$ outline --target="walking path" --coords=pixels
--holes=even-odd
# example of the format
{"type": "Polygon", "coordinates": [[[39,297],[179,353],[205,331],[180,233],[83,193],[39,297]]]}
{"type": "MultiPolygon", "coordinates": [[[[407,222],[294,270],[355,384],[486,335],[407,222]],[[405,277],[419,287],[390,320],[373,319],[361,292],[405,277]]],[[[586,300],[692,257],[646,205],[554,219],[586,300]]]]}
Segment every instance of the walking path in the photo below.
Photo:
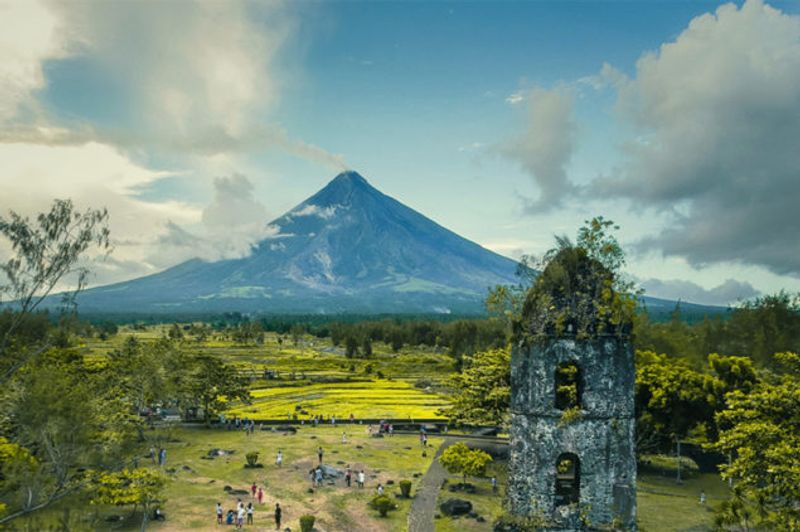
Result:
{"type": "Polygon", "coordinates": [[[408,532],[434,532],[434,519],[438,494],[443,482],[449,476],[438,460],[444,450],[456,441],[447,437],[440,446],[415,495],[408,517],[408,532]]]}

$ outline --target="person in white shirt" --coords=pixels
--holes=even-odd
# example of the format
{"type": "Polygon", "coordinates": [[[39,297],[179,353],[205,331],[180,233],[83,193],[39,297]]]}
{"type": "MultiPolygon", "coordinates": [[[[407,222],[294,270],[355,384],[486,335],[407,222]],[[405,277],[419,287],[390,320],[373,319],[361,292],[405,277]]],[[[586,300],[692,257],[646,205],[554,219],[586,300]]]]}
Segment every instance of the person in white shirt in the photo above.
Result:
{"type": "Polygon", "coordinates": [[[283,451],[279,450],[276,457],[276,465],[279,467],[283,466],[282,465],[283,457],[282,452],[283,451]]]}
{"type": "Polygon", "coordinates": [[[244,505],[240,503],[239,506],[237,513],[237,528],[239,529],[243,528],[244,524],[245,510],[244,505]]]}

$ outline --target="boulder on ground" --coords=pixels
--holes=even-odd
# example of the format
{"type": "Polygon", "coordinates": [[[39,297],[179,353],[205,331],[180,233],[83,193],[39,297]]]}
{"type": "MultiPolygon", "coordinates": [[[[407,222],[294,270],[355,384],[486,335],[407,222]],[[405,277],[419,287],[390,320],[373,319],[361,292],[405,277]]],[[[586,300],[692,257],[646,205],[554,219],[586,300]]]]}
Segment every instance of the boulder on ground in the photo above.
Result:
{"type": "Polygon", "coordinates": [[[440,505],[440,510],[444,515],[453,516],[465,515],[472,511],[472,503],[463,499],[451,498],[448,499],[440,505]]]}
{"type": "Polygon", "coordinates": [[[326,465],[322,465],[321,467],[323,475],[323,478],[328,479],[334,479],[339,478],[345,476],[343,471],[332,466],[326,465]]]}

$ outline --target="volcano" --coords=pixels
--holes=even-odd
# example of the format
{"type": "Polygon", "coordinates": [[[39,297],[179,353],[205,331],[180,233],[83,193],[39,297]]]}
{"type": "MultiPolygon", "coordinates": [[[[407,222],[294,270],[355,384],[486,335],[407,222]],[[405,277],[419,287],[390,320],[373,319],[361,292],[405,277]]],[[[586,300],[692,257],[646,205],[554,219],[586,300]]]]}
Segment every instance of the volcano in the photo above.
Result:
{"type": "Polygon", "coordinates": [[[460,236],[376,189],[356,172],[348,171],[338,175],[321,190],[269,224],[271,235],[254,246],[250,255],[243,258],[211,262],[193,259],[156,274],[116,284],[90,289],[80,294],[78,301],[81,312],[168,313],[186,312],[331,313],[475,313],[483,312],[483,301],[490,286],[516,283],[515,274],[517,263],[460,236]]]}

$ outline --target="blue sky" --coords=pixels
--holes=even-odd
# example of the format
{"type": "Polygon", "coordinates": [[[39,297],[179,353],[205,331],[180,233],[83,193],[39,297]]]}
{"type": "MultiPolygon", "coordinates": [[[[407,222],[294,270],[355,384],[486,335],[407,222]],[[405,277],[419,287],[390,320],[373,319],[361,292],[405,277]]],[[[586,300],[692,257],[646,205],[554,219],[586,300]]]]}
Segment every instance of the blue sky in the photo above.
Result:
{"type": "Polygon", "coordinates": [[[68,195],[83,205],[108,205],[117,244],[113,257],[96,265],[96,284],[148,274],[199,254],[209,260],[243,255],[264,232],[265,222],[307,198],[345,167],[359,171],[375,186],[466,237],[510,257],[545,252],[555,234],[573,234],[583,221],[599,213],[621,224],[620,237],[629,253],[629,270],[652,295],[722,304],[780,289],[800,290],[800,223],[790,213],[800,191],[796,142],[800,131],[800,4],[773,2],[463,2],[55,3],[0,0],[0,157],[7,171],[0,179],[0,209],[39,211],[54,197],[68,195]]]}

